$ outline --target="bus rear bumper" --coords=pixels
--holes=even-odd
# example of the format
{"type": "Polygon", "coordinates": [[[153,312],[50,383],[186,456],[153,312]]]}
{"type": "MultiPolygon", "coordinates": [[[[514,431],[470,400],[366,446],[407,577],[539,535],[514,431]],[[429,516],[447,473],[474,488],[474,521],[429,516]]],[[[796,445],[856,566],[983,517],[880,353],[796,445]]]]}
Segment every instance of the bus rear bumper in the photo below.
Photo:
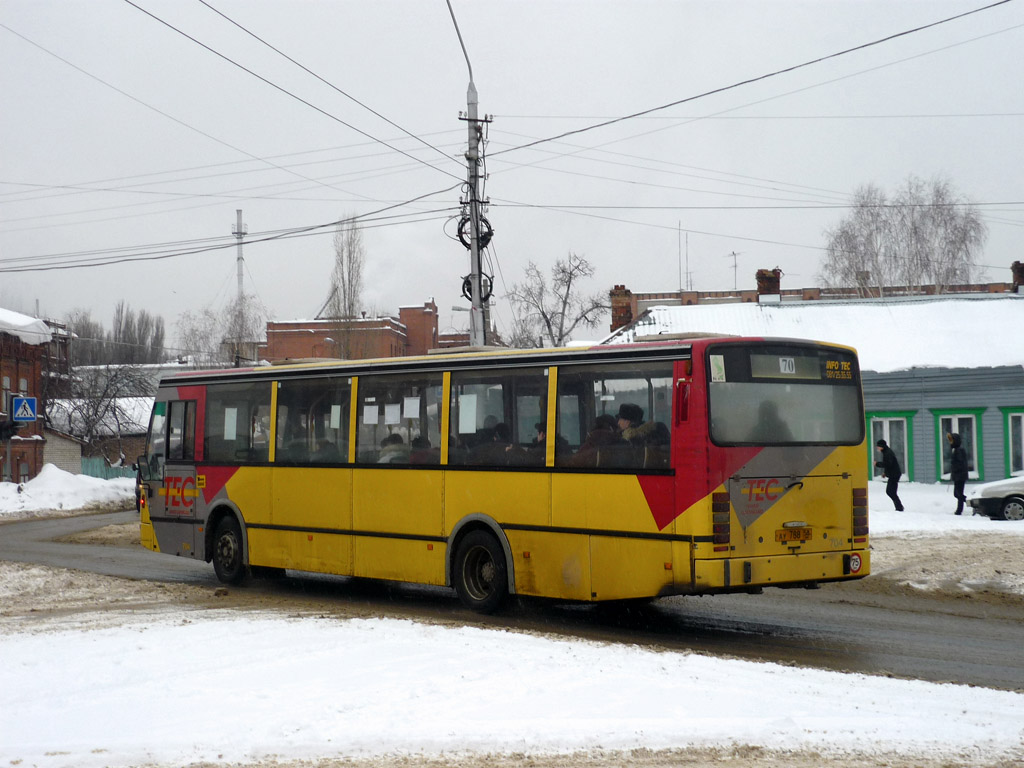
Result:
{"type": "Polygon", "coordinates": [[[700,593],[730,591],[745,591],[756,587],[775,586],[796,586],[862,578],[870,573],[870,550],[861,550],[819,553],[813,553],[694,561],[693,579],[693,593],[700,593]]]}

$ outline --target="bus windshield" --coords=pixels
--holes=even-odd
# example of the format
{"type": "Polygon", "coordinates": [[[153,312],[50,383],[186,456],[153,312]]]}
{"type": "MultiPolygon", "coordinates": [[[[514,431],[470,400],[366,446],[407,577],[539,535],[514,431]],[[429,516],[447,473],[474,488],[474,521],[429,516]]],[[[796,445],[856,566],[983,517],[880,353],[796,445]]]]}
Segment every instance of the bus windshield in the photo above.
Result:
{"type": "Polygon", "coordinates": [[[718,445],[792,445],[820,444],[857,445],[864,439],[864,422],[858,365],[854,354],[840,349],[783,344],[766,345],[720,345],[709,348],[707,360],[711,440],[718,445]]]}

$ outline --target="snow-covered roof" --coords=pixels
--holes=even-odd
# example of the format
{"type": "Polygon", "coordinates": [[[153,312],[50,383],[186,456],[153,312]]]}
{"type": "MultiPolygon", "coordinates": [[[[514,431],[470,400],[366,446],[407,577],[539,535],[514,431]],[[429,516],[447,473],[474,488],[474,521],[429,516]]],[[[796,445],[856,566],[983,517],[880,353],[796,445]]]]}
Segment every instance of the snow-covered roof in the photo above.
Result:
{"type": "MultiPolygon", "coordinates": [[[[116,412],[108,412],[95,427],[95,434],[108,436],[119,435],[145,434],[148,429],[149,420],[154,401],[154,397],[123,397],[115,399],[116,412]]],[[[54,429],[73,435],[81,435],[86,430],[81,411],[88,410],[83,401],[71,399],[52,399],[48,402],[47,418],[54,429]]]]}
{"type": "Polygon", "coordinates": [[[6,309],[0,308],[0,333],[6,333],[16,337],[26,344],[37,345],[50,342],[52,338],[52,332],[44,321],[6,309]]]}
{"type": "Polygon", "coordinates": [[[945,367],[968,368],[1024,364],[1024,294],[981,294],[974,296],[938,296],[897,299],[845,301],[808,301],[773,303],[731,303],[652,307],[631,323],[614,332],[600,343],[610,344],[630,343],[671,334],[715,334],[804,338],[843,344],[858,349],[862,369],[885,372],[921,367],[945,367]]]}

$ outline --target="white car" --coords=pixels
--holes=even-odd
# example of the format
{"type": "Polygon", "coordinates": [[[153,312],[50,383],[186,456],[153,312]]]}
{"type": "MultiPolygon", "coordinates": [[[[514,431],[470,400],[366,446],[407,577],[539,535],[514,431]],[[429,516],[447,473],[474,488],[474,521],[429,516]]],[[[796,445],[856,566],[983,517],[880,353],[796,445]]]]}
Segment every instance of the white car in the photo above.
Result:
{"type": "Polygon", "coordinates": [[[976,514],[981,514],[997,520],[1024,520],[1024,476],[1018,476],[1003,480],[980,484],[970,488],[968,495],[967,502],[973,509],[976,514]]]}

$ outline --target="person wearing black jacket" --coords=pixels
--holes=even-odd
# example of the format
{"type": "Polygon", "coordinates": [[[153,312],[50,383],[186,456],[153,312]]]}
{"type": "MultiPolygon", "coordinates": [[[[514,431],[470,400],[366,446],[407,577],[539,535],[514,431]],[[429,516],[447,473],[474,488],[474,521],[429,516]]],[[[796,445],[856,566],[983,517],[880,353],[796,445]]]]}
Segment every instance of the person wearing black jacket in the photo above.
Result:
{"type": "Polygon", "coordinates": [[[879,439],[876,444],[882,456],[882,460],[874,465],[883,469],[883,477],[887,479],[886,495],[893,501],[896,511],[905,511],[902,503],[898,496],[898,485],[902,472],[901,468],[895,454],[884,439],[879,439]]]}
{"type": "Polygon", "coordinates": [[[968,478],[968,463],[966,451],[963,447],[961,436],[957,433],[947,433],[947,438],[951,445],[951,479],[953,483],[953,493],[957,501],[956,515],[961,515],[966,499],[964,492],[965,483],[968,478]]]}

